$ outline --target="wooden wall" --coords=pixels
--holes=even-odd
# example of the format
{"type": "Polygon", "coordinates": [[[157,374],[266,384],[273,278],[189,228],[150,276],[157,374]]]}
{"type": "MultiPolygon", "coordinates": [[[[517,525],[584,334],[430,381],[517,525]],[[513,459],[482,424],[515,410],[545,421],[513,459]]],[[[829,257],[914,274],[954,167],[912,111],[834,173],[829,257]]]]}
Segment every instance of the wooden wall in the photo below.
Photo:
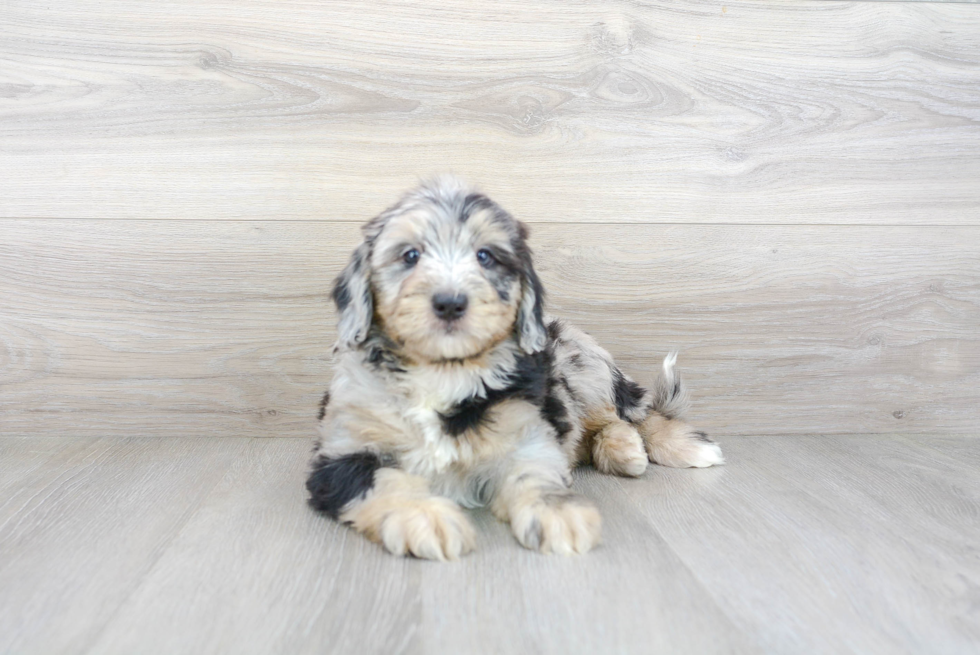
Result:
{"type": "Polygon", "coordinates": [[[641,380],[653,374],[664,352],[676,347],[696,397],[692,419],[717,435],[976,432],[980,416],[980,5],[930,3],[564,0],[321,2],[80,0],[63,4],[11,0],[0,5],[0,433],[43,435],[301,436],[312,433],[317,398],[329,379],[333,318],[326,291],[358,237],[357,227],[423,175],[449,170],[470,178],[528,223],[553,310],[592,332],[641,380]]]}

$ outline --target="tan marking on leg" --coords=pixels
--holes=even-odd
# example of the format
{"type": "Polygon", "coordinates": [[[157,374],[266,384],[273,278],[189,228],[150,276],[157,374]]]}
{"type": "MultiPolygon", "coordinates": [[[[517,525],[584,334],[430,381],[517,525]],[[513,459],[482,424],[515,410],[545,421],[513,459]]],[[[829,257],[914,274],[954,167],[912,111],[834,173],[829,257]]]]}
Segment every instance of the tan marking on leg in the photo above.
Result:
{"type": "Polygon", "coordinates": [[[469,521],[459,506],[451,500],[430,494],[426,479],[395,469],[383,468],[376,471],[374,486],[363,501],[358,502],[340,516],[342,521],[351,523],[353,527],[373,541],[378,542],[395,555],[410,554],[421,558],[437,560],[454,560],[475,548],[475,533],[469,521]]]}
{"type": "Polygon", "coordinates": [[[647,453],[652,462],[666,466],[683,468],[690,467],[706,467],[725,464],[720,447],[685,422],[674,419],[668,419],[653,411],[639,426],[639,432],[643,439],[647,453]]]}
{"type": "Polygon", "coordinates": [[[619,420],[609,424],[596,434],[592,449],[594,465],[600,472],[635,477],[643,474],[647,467],[647,456],[640,436],[635,428],[623,421],[619,420]]]}
{"type": "Polygon", "coordinates": [[[647,458],[641,437],[633,426],[619,418],[614,408],[609,407],[591,413],[584,421],[584,428],[586,435],[581,442],[587,446],[583,463],[591,461],[598,470],[605,473],[635,477],[641,475],[647,468],[647,458]]]}

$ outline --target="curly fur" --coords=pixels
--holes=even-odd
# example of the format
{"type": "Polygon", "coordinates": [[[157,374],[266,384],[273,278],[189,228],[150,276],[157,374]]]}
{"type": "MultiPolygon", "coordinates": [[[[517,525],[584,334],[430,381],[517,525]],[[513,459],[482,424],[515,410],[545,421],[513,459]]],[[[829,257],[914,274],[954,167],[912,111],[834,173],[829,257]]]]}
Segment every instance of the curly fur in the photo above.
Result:
{"type": "Polygon", "coordinates": [[[620,370],[607,351],[581,330],[544,315],[544,290],[534,269],[527,228],[493,201],[455,177],[441,177],[419,186],[363,227],[364,239],[335,283],[332,295],[339,313],[336,376],[322,401],[309,488],[313,508],[349,524],[393,553],[451,560],[473,549],[476,537],[461,507],[489,506],[497,517],[510,523],[518,543],[541,552],[572,553],[588,551],[600,541],[601,519],[593,505],[569,489],[571,467],[590,462],[603,472],[629,476],[642,475],[649,461],[669,466],[700,467],[724,463],[719,446],[681,420],[688,394],[675,368],[676,354],[671,352],[651,389],[644,388],[620,370]],[[458,304],[447,314],[445,298],[458,304]]]}

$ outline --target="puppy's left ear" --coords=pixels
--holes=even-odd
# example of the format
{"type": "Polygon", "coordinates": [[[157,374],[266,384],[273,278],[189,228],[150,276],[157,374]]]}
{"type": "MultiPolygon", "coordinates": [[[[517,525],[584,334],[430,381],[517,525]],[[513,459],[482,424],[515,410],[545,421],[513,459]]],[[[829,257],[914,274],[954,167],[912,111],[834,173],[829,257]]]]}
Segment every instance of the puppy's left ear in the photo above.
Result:
{"type": "Polygon", "coordinates": [[[369,269],[370,245],[365,241],[354,252],[349,263],[335,282],[332,294],[339,315],[338,326],[338,338],[337,347],[342,348],[354,348],[365,340],[373,319],[373,298],[370,284],[369,269]]]}
{"type": "Polygon", "coordinates": [[[544,289],[534,269],[530,249],[523,243],[528,235],[527,227],[522,223],[518,223],[521,240],[520,259],[522,263],[522,293],[521,302],[518,310],[517,325],[519,332],[519,344],[522,350],[529,354],[538,352],[544,349],[547,343],[547,335],[543,318],[544,296],[544,289]]]}

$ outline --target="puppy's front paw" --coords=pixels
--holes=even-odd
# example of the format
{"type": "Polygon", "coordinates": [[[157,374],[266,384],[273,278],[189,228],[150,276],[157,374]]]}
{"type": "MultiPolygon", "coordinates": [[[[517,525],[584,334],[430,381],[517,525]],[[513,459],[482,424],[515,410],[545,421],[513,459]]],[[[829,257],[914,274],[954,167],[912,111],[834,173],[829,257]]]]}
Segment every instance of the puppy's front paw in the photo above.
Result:
{"type": "Polygon", "coordinates": [[[431,497],[391,509],[382,519],[376,535],[387,550],[396,555],[410,554],[416,557],[434,560],[454,560],[475,549],[475,533],[470,523],[458,505],[445,498],[431,497]]]}
{"type": "Polygon", "coordinates": [[[535,502],[517,510],[511,517],[512,530],[517,539],[524,547],[544,553],[554,553],[566,555],[574,553],[585,553],[599,543],[601,531],[601,517],[596,508],[585,499],[570,493],[543,496],[535,502]]]}

